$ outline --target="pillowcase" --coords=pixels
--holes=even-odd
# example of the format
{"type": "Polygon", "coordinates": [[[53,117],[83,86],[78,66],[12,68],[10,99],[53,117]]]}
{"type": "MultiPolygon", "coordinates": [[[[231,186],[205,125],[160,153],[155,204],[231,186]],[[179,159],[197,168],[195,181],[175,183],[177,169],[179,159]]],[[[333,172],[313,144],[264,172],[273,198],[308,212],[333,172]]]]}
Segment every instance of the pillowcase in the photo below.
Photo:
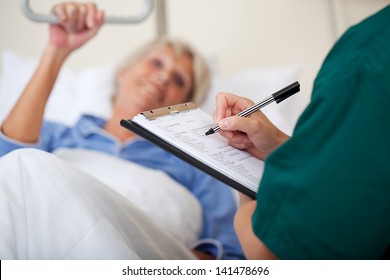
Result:
{"type": "MultiPolygon", "coordinates": [[[[111,97],[114,90],[114,76],[115,70],[114,66],[103,66],[85,69],[79,72],[73,71],[66,67],[62,68],[46,107],[45,119],[71,125],[75,123],[81,114],[87,113],[106,118],[111,115],[111,97]]],[[[300,67],[296,65],[290,65],[281,67],[251,69],[239,72],[227,78],[213,77],[210,91],[203,104],[198,104],[202,109],[211,114],[215,111],[215,95],[219,92],[230,92],[247,97],[257,102],[289,84],[298,80],[300,73],[300,67]]],[[[33,73],[37,65],[38,60],[25,57],[6,50],[2,55],[2,64],[3,74],[0,86],[0,122],[4,119],[20,95],[33,73]]],[[[294,96],[276,106],[276,103],[269,105],[262,110],[277,126],[287,133],[291,133],[296,121],[302,110],[298,103],[299,99],[294,96]]]]}

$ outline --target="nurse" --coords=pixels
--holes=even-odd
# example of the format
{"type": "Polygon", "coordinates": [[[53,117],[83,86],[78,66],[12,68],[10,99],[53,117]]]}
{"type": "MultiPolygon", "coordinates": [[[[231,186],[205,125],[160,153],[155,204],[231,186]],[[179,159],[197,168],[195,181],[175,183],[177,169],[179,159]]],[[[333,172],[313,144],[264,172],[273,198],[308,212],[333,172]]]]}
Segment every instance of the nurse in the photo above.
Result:
{"type": "Polygon", "coordinates": [[[235,220],[235,226],[246,257],[253,259],[374,259],[389,258],[390,230],[390,132],[389,128],[390,86],[390,6],[387,7],[348,30],[335,45],[325,60],[315,80],[311,102],[300,118],[291,138],[275,127],[260,111],[246,118],[231,116],[254,104],[250,100],[231,94],[218,94],[215,121],[222,129],[221,133],[235,147],[247,150],[266,162],[263,178],[255,201],[241,195],[239,208],[235,220]]]}

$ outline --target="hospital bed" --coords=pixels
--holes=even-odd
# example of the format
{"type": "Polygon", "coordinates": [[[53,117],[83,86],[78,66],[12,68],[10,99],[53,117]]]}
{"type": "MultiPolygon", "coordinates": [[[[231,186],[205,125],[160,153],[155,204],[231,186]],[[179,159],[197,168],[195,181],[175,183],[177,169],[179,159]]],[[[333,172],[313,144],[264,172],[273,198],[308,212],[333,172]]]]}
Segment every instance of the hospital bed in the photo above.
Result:
{"type": "MultiPolygon", "coordinates": [[[[201,219],[202,211],[198,203],[190,193],[164,174],[115,158],[92,151],[72,150],[63,149],[56,152],[55,156],[72,166],[63,168],[64,176],[68,173],[80,172],[83,181],[100,186],[102,183],[111,187],[113,191],[107,194],[103,186],[97,194],[90,189],[83,190],[85,196],[94,196],[97,204],[93,207],[108,209],[103,214],[95,216],[82,212],[74,212],[79,206],[72,202],[78,200],[80,189],[77,185],[71,190],[66,190],[63,197],[57,197],[53,202],[50,218],[54,219],[51,224],[51,228],[42,228],[26,220],[45,215],[47,204],[38,202],[52,200],[53,193],[51,187],[52,182],[37,186],[34,192],[27,192],[21,187],[12,188],[12,193],[15,200],[10,202],[19,205],[21,210],[11,213],[5,209],[0,209],[0,228],[13,227],[16,234],[2,237],[0,242],[8,246],[0,249],[0,258],[75,258],[79,259],[108,258],[166,258],[170,259],[193,258],[190,249],[201,229],[201,219]],[[58,241],[62,226],[69,222],[76,224],[75,233],[58,241]],[[66,217],[58,217],[56,211],[66,207],[74,214],[66,217]],[[38,238],[40,247],[32,247],[25,235],[30,233],[30,238],[38,238]],[[159,184],[165,188],[155,188],[152,196],[144,186],[159,184]],[[13,217],[20,214],[27,222],[23,224],[15,224],[13,217]],[[111,253],[101,256],[91,248],[96,248],[111,253]],[[16,244],[23,239],[23,250],[16,252],[16,244]],[[34,200],[36,192],[47,195],[39,200],[34,200]],[[111,168],[102,170],[98,162],[104,162],[111,168]],[[132,227],[123,227],[121,221],[132,222],[132,227]],[[113,222],[107,223],[107,217],[115,217],[113,222]],[[134,186],[129,190],[127,182],[133,182],[134,186]],[[89,231],[89,235],[76,235],[84,231],[89,231]],[[130,201],[132,206],[127,206],[126,201],[130,201]],[[161,209],[161,204],[170,206],[161,209]],[[31,204],[24,204],[27,199],[31,204]]],[[[62,71],[49,101],[45,115],[46,119],[72,125],[83,112],[105,117],[109,116],[114,71],[112,67],[103,66],[76,71],[66,67],[62,71]]],[[[205,111],[212,113],[214,106],[214,94],[219,91],[243,92],[254,100],[261,99],[277,89],[299,79],[300,69],[293,64],[285,67],[266,69],[250,69],[225,78],[214,76],[209,96],[201,106],[205,111]]],[[[12,52],[4,52],[2,56],[3,75],[0,79],[0,123],[8,113],[37,65],[37,59],[28,57],[12,52]]],[[[142,13],[133,17],[120,18],[108,16],[107,21],[114,24],[137,24],[150,15],[152,9],[157,9],[156,13],[157,21],[156,36],[165,36],[167,32],[164,9],[166,3],[162,0],[152,1],[145,0],[142,13]]],[[[294,124],[291,117],[291,112],[280,106],[265,112],[273,121],[287,132],[291,132],[294,124]]],[[[30,8],[28,0],[20,0],[23,13],[30,19],[37,22],[54,22],[53,17],[37,14],[30,8]]],[[[38,180],[40,170],[35,170],[32,162],[31,167],[19,178],[31,181],[38,180]]],[[[44,172],[57,172],[52,167],[59,163],[54,158],[50,158],[44,172]]],[[[9,188],[1,188],[0,199],[6,199],[12,186],[12,182],[9,188]]],[[[7,177],[7,169],[3,167],[0,172],[2,180],[7,177]]],[[[13,161],[23,160],[17,157],[13,161]]]]}

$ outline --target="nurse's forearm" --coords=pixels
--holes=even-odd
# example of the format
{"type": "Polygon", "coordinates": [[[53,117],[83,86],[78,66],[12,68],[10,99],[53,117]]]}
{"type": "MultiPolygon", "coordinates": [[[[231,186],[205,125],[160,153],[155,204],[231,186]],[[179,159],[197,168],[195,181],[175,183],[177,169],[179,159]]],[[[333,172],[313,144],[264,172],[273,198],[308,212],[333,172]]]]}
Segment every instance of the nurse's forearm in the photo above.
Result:
{"type": "Polygon", "coordinates": [[[245,203],[240,206],[235,217],[235,221],[234,222],[237,235],[239,239],[245,255],[249,259],[277,259],[277,256],[274,255],[254,233],[252,227],[252,217],[256,207],[256,201],[251,201],[245,203]]]}
{"type": "Polygon", "coordinates": [[[50,44],[46,47],[39,64],[32,77],[19,99],[5,120],[2,126],[2,132],[7,136],[13,139],[26,143],[35,143],[39,138],[41,128],[46,104],[54,85],[61,67],[69,53],[54,47],[50,44]]]}

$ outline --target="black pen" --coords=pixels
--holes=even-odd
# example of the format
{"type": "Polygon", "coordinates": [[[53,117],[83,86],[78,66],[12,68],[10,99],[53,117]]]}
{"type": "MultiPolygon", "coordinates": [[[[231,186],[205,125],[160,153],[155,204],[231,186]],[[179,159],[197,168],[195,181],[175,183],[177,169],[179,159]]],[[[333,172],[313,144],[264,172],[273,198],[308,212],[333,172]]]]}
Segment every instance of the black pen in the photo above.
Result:
{"type": "MultiPolygon", "coordinates": [[[[290,85],[276,92],[270,96],[248,108],[245,110],[237,114],[237,116],[244,117],[246,117],[260,109],[273,102],[279,103],[285,99],[296,93],[300,91],[300,86],[299,82],[295,82],[290,85]]],[[[215,125],[206,132],[205,135],[210,135],[217,132],[221,130],[219,126],[220,125],[215,125]]]]}

